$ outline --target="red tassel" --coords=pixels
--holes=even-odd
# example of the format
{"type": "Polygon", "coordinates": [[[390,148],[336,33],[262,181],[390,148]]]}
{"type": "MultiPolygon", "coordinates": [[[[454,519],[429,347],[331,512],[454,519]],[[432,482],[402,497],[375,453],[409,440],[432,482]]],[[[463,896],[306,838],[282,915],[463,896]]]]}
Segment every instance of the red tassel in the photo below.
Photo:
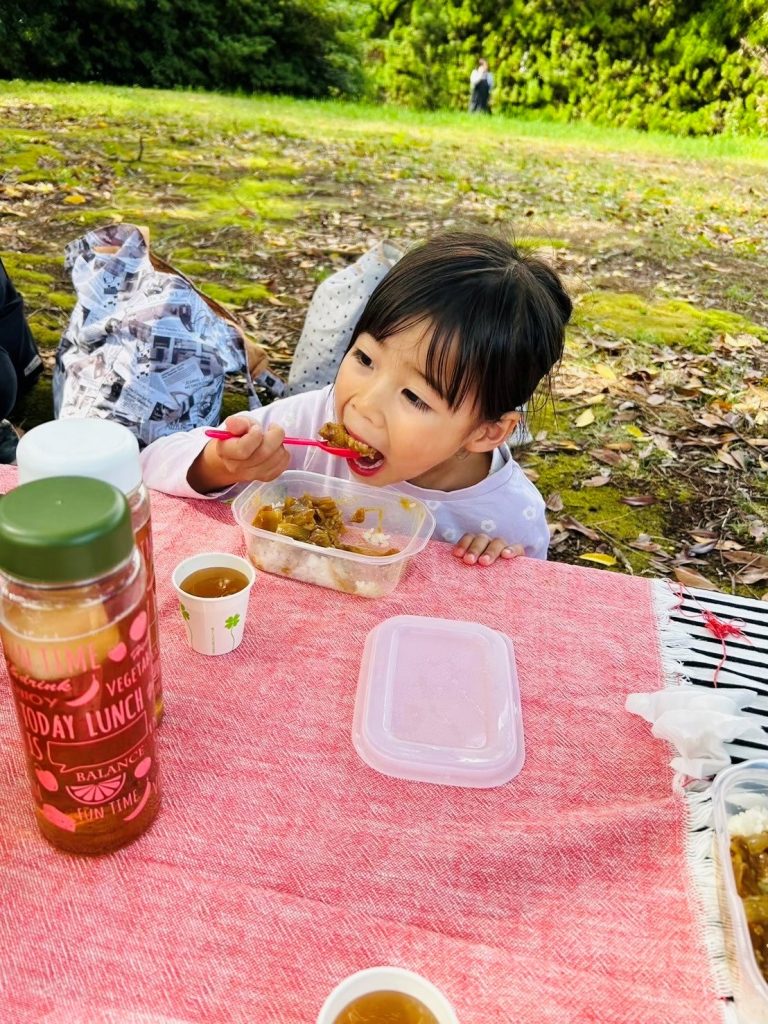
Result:
{"type": "MultiPolygon", "coordinates": [[[[722,655],[713,675],[713,686],[717,687],[719,674],[727,658],[726,638],[731,637],[737,637],[751,644],[751,640],[744,632],[742,628],[744,624],[741,620],[728,621],[720,619],[709,609],[702,608],[697,599],[688,593],[689,598],[701,609],[700,614],[706,628],[721,643],[722,655]]],[[[686,593],[686,588],[679,584],[676,592],[674,584],[669,583],[678,598],[678,602],[675,609],[687,617],[696,617],[682,611],[683,598],[686,593]]]]}

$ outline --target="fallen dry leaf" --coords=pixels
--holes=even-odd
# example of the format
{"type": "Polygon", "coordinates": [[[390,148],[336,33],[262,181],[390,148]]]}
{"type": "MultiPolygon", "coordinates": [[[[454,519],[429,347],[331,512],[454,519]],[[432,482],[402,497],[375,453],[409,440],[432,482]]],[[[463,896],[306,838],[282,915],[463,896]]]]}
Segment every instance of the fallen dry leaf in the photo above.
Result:
{"type": "Polygon", "coordinates": [[[83,204],[87,202],[86,198],[78,194],[74,193],[66,196],[63,200],[64,203],[71,205],[79,205],[83,204]]]}
{"type": "Polygon", "coordinates": [[[633,425],[628,425],[625,429],[628,434],[633,437],[640,440],[649,440],[649,436],[645,432],[639,428],[633,425]]]}
{"type": "Polygon", "coordinates": [[[729,562],[748,566],[752,568],[757,567],[764,569],[768,569],[768,555],[742,550],[727,550],[722,552],[723,559],[729,562]]]}
{"type": "Polygon", "coordinates": [[[580,522],[571,516],[565,516],[561,518],[560,523],[565,529],[580,533],[590,539],[597,542],[601,540],[600,534],[580,522]]]}
{"type": "Polygon", "coordinates": [[[536,444],[536,452],[580,451],[582,451],[581,446],[570,440],[565,440],[561,441],[547,441],[542,444],[536,444]]]}
{"type": "Polygon", "coordinates": [[[717,550],[722,551],[730,551],[743,550],[743,545],[732,540],[721,540],[716,543],[717,550]]]}
{"type": "Polygon", "coordinates": [[[709,554],[715,547],[715,540],[710,540],[692,545],[688,548],[688,553],[694,557],[709,554]]]}
{"type": "Polygon", "coordinates": [[[563,510],[564,504],[562,497],[559,493],[553,493],[548,498],[546,502],[546,508],[553,512],[559,512],[563,510]]]}
{"type": "Polygon", "coordinates": [[[640,534],[634,542],[631,542],[629,546],[638,550],[659,554],[663,557],[668,558],[668,553],[658,543],[654,542],[648,534],[640,534]]]}
{"type": "Polygon", "coordinates": [[[593,562],[605,566],[613,566],[617,564],[616,558],[610,554],[597,552],[590,552],[588,553],[580,554],[579,558],[583,560],[593,562]]]}
{"type": "Polygon", "coordinates": [[[618,379],[616,374],[612,368],[604,364],[598,364],[593,367],[594,372],[607,381],[614,382],[618,379]]]}
{"type": "Polygon", "coordinates": [[[760,542],[765,538],[768,533],[768,529],[763,522],[757,519],[753,519],[750,523],[749,528],[749,533],[756,541],[760,542]]]}
{"type": "Polygon", "coordinates": [[[717,452],[716,457],[719,461],[732,468],[742,471],[746,468],[746,462],[743,454],[739,451],[731,451],[723,449],[717,452]]]}
{"type": "Polygon", "coordinates": [[[750,585],[768,579],[768,569],[753,568],[748,568],[736,574],[738,581],[746,585],[750,585]]]}
{"type": "Polygon", "coordinates": [[[692,570],[677,566],[674,570],[674,574],[677,580],[686,587],[693,587],[701,589],[716,591],[718,587],[701,574],[692,570]]]}
{"type": "Polygon", "coordinates": [[[590,450],[589,454],[598,461],[611,466],[618,466],[624,461],[623,456],[617,452],[607,448],[599,448],[590,450]]]}
{"type": "Polygon", "coordinates": [[[549,548],[550,552],[551,551],[563,545],[567,542],[569,536],[568,531],[563,531],[563,532],[554,534],[551,538],[549,548]]]}
{"type": "Polygon", "coordinates": [[[596,475],[583,481],[583,487],[600,487],[609,483],[611,479],[609,475],[596,475]]]}
{"type": "Polygon", "coordinates": [[[610,352],[617,351],[623,347],[625,343],[620,340],[614,340],[590,338],[589,343],[596,347],[610,352]]]}
{"type": "Polygon", "coordinates": [[[702,542],[710,540],[716,541],[719,535],[715,531],[700,529],[691,531],[691,536],[698,542],[702,542]]]}
{"type": "Polygon", "coordinates": [[[591,409],[587,409],[579,415],[574,422],[574,426],[581,428],[591,425],[595,422],[595,415],[591,409]]]}
{"type": "Polygon", "coordinates": [[[642,495],[637,495],[621,497],[618,501],[632,507],[644,507],[652,505],[656,503],[657,499],[654,495],[648,494],[644,494],[642,495]]]}
{"type": "Polygon", "coordinates": [[[701,415],[693,418],[699,423],[711,429],[714,429],[720,427],[726,427],[730,426],[720,417],[707,413],[701,415]]]}

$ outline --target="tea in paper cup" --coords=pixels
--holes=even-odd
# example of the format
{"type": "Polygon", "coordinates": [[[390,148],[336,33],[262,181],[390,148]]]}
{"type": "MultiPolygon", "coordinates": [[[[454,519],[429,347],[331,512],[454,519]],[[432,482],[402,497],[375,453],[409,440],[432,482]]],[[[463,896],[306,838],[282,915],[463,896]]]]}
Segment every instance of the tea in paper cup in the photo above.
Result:
{"type": "Polygon", "coordinates": [[[206,655],[221,655],[229,653],[238,647],[243,637],[250,591],[256,577],[255,569],[246,559],[225,552],[211,552],[190,557],[178,564],[172,573],[172,581],[179,600],[179,610],[190,646],[197,652],[206,655]]]}
{"type": "MultiPolygon", "coordinates": [[[[320,1011],[316,1024],[332,1024],[358,1019],[356,1013],[358,1001],[380,994],[390,996],[396,993],[419,1001],[437,1024],[459,1024],[452,1006],[440,990],[425,978],[411,971],[391,966],[366,968],[346,978],[330,993],[320,1011]]],[[[360,1007],[360,1019],[368,1019],[361,1015],[364,1007],[360,1007]]]]}

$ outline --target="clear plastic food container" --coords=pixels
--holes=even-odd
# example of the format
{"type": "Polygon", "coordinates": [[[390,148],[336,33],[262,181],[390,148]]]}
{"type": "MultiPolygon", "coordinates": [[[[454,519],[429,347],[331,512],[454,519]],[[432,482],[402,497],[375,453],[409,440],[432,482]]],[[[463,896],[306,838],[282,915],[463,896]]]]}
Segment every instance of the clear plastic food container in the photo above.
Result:
{"type": "Polygon", "coordinates": [[[353,744],[365,763],[385,774],[414,781],[482,788],[501,786],[520,772],[524,761],[524,737],[514,652],[510,638],[478,623],[429,617],[395,616],[375,627],[368,635],[361,664],[353,724],[353,744]]]}
{"type": "Polygon", "coordinates": [[[257,568],[270,573],[365,597],[380,597],[389,594],[396,586],[410,558],[424,548],[434,529],[435,521],[427,507],[420,501],[387,488],[375,488],[306,471],[288,470],[272,482],[250,484],[233,502],[233,513],[243,532],[249,558],[257,568]],[[287,497],[301,498],[305,493],[317,498],[332,498],[338,505],[346,523],[358,509],[366,509],[364,521],[350,525],[344,539],[353,544],[356,539],[367,545],[366,534],[384,535],[387,547],[398,549],[396,554],[376,556],[313,545],[253,526],[253,520],[261,506],[280,503],[287,497]]]}
{"type": "MultiPolygon", "coordinates": [[[[768,831],[768,760],[747,762],[727,769],[718,776],[712,787],[715,834],[715,861],[728,964],[734,989],[735,1004],[740,1024],[766,1024],[768,1020],[768,985],[757,964],[750,937],[744,902],[738,891],[730,853],[731,834],[734,829],[741,835],[757,835],[768,831]]],[[[764,898],[768,905],[768,892],[764,898]]]]}

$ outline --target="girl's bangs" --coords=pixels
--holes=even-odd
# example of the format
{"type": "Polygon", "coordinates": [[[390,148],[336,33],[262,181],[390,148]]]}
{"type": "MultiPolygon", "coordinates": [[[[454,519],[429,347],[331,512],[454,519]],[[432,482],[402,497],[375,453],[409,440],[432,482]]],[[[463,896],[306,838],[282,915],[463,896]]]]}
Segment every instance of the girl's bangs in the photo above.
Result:
{"type": "Polygon", "coordinates": [[[474,392],[479,381],[477,367],[471,353],[467,353],[460,342],[460,330],[458,326],[437,322],[431,334],[427,350],[424,374],[429,384],[446,402],[453,411],[457,408],[474,392]]]}
{"type": "MultiPolygon", "coordinates": [[[[480,372],[472,353],[468,354],[460,343],[461,327],[457,324],[436,320],[429,337],[424,369],[424,375],[431,388],[439,394],[452,410],[461,405],[473,391],[480,378],[480,372]]],[[[434,319],[433,311],[427,310],[416,314],[395,316],[393,310],[391,316],[384,315],[366,324],[362,329],[380,342],[392,335],[434,319]]],[[[349,347],[361,331],[357,329],[349,347]]]]}

